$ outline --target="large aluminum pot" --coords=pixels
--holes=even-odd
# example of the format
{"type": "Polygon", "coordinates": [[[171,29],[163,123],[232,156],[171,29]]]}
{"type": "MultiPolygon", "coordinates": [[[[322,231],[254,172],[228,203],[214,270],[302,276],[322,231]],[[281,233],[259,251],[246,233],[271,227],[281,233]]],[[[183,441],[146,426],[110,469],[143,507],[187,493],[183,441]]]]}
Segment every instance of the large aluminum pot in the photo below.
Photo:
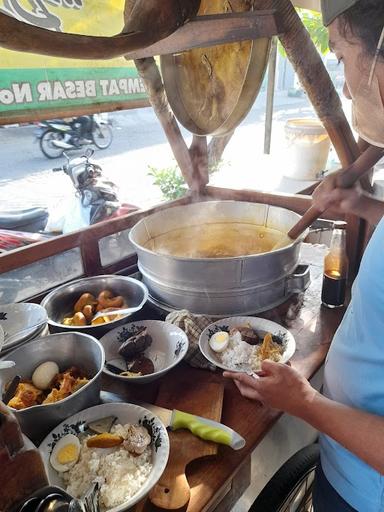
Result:
{"type": "Polygon", "coordinates": [[[279,230],[285,233],[299,220],[300,216],[294,212],[281,208],[257,203],[230,201],[207,201],[163,210],[142,219],[133,228],[130,233],[130,240],[137,250],[139,269],[150,292],[150,300],[166,309],[187,309],[191,312],[217,316],[244,315],[265,311],[283,302],[293,293],[304,290],[309,283],[309,270],[295,272],[299,262],[300,245],[307,232],[295,242],[281,249],[266,253],[246,256],[219,258],[182,258],[157,253],[145,247],[153,238],[180,228],[199,226],[203,229],[207,224],[224,223],[247,223],[279,230]]]}
{"type": "Polygon", "coordinates": [[[23,432],[35,442],[39,442],[60,422],[85,408],[98,404],[100,399],[101,381],[101,376],[105,360],[104,350],[100,342],[90,335],[75,332],[52,335],[29,342],[6,355],[6,359],[15,360],[16,366],[9,369],[0,371],[0,392],[4,393],[7,384],[12,380],[15,375],[19,375],[24,379],[31,379],[32,373],[39,364],[48,361],[55,361],[58,365],[61,372],[73,366],[79,367],[84,370],[90,381],[74,393],[66,398],[55,403],[36,405],[25,409],[13,411],[19,422],[23,432]]]}

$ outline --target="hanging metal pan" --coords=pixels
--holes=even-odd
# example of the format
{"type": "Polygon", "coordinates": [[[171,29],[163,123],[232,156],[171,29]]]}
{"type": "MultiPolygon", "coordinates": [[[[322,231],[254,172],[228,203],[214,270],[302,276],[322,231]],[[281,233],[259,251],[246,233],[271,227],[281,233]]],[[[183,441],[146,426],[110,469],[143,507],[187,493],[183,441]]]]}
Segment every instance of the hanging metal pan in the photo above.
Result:
{"type": "MultiPolygon", "coordinates": [[[[256,40],[238,42],[206,48],[193,49],[179,54],[161,56],[161,69],[168,100],[175,115],[181,124],[194,134],[201,135],[223,135],[233,130],[244,118],[252,106],[261,87],[268,61],[270,46],[270,38],[261,38],[256,40]]],[[[220,14],[227,12],[249,12],[251,3],[247,0],[202,0],[198,15],[220,14]]]]}

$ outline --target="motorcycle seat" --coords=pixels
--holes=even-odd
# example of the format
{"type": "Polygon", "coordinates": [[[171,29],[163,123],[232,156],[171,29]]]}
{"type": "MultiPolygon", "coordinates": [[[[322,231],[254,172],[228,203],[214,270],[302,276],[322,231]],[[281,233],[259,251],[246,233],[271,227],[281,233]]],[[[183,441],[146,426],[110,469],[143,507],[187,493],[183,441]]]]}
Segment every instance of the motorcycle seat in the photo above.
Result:
{"type": "Polygon", "coordinates": [[[0,229],[5,229],[18,231],[35,232],[45,229],[48,219],[48,211],[44,208],[36,207],[34,208],[5,212],[0,212],[0,229]]]}

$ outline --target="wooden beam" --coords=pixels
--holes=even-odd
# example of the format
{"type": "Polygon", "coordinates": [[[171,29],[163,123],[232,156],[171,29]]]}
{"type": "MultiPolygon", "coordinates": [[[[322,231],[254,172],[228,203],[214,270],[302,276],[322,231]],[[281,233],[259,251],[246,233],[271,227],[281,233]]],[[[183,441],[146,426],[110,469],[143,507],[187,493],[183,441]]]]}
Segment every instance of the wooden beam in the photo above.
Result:
{"type": "Polygon", "coordinates": [[[209,182],[208,163],[208,145],[206,136],[201,136],[193,135],[193,140],[191,145],[189,151],[190,156],[194,170],[192,184],[192,191],[195,193],[201,193],[209,182]]]}
{"type": "Polygon", "coordinates": [[[186,182],[189,188],[193,189],[194,168],[190,152],[184,139],[177,121],[170,107],[165,91],[161,75],[157,65],[153,56],[145,59],[139,59],[135,60],[135,64],[141,78],[146,88],[153,109],[163,128],[165,134],[170,145],[177,163],[186,182]]]}
{"type": "Polygon", "coordinates": [[[170,36],[146,48],[131,52],[125,55],[126,60],[133,60],[162,55],[177,53],[195,48],[212,46],[239,41],[250,40],[277,35],[283,32],[283,26],[278,15],[275,10],[262,10],[258,11],[199,16],[192,19],[170,36]]]}
{"type": "Polygon", "coordinates": [[[268,81],[267,90],[266,113],[265,127],[264,142],[264,154],[270,154],[272,134],[273,113],[274,105],[275,88],[276,78],[277,56],[277,41],[276,37],[273,37],[272,40],[271,48],[268,66],[268,81]]]}
{"type": "Polygon", "coordinates": [[[14,270],[77,247],[80,247],[82,256],[89,272],[93,260],[96,264],[98,271],[100,267],[98,256],[94,256],[93,252],[98,249],[97,244],[90,244],[89,241],[93,240],[97,241],[105,237],[130,228],[143,218],[151,214],[173,206],[177,206],[190,203],[192,199],[187,195],[177,200],[159,204],[146,210],[140,210],[126,215],[101,222],[84,229],[64,235],[58,236],[48,240],[10,251],[0,255],[0,274],[14,270]]]}
{"type": "Polygon", "coordinates": [[[142,108],[151,106],[148,99],[140,99],[142,100],[104,102],[100,103],[93,103],[89,105],[75,105],[67,107],[57,108],[25,109],[27,110],[6,112],[0,113],[0,125],[4,125],[18,123],[26,123],[49,120],[50,119],[70,117],[76,117],[80,115],[89,115],[104,112],[112,112],[131,109],[142,108]]]}

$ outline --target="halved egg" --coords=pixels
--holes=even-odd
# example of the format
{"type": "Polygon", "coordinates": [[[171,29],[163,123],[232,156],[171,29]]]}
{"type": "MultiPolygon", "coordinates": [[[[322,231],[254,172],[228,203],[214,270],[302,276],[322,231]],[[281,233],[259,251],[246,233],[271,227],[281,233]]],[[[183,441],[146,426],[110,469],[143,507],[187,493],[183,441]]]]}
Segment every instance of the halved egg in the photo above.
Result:
{"type": "Polygon", "coordinates": [[[55,446],[51,454],[50,458],[50,462],[52,466],[56,471],[60,472],[64,472],[69,470],[79,459],[81,446],[79,439],[75,435],[71,434],[67,434],[58,441],[55,446]]]}
{"type": "Polygon", "coordinates": [[[212,335],[210,339],[209,340],[209,345],[211,349],[215,352],[220,353],[224,351],[228,347],[229,341],[229,336],[228,332],[223,331],[219,331],[212,335]]]}

